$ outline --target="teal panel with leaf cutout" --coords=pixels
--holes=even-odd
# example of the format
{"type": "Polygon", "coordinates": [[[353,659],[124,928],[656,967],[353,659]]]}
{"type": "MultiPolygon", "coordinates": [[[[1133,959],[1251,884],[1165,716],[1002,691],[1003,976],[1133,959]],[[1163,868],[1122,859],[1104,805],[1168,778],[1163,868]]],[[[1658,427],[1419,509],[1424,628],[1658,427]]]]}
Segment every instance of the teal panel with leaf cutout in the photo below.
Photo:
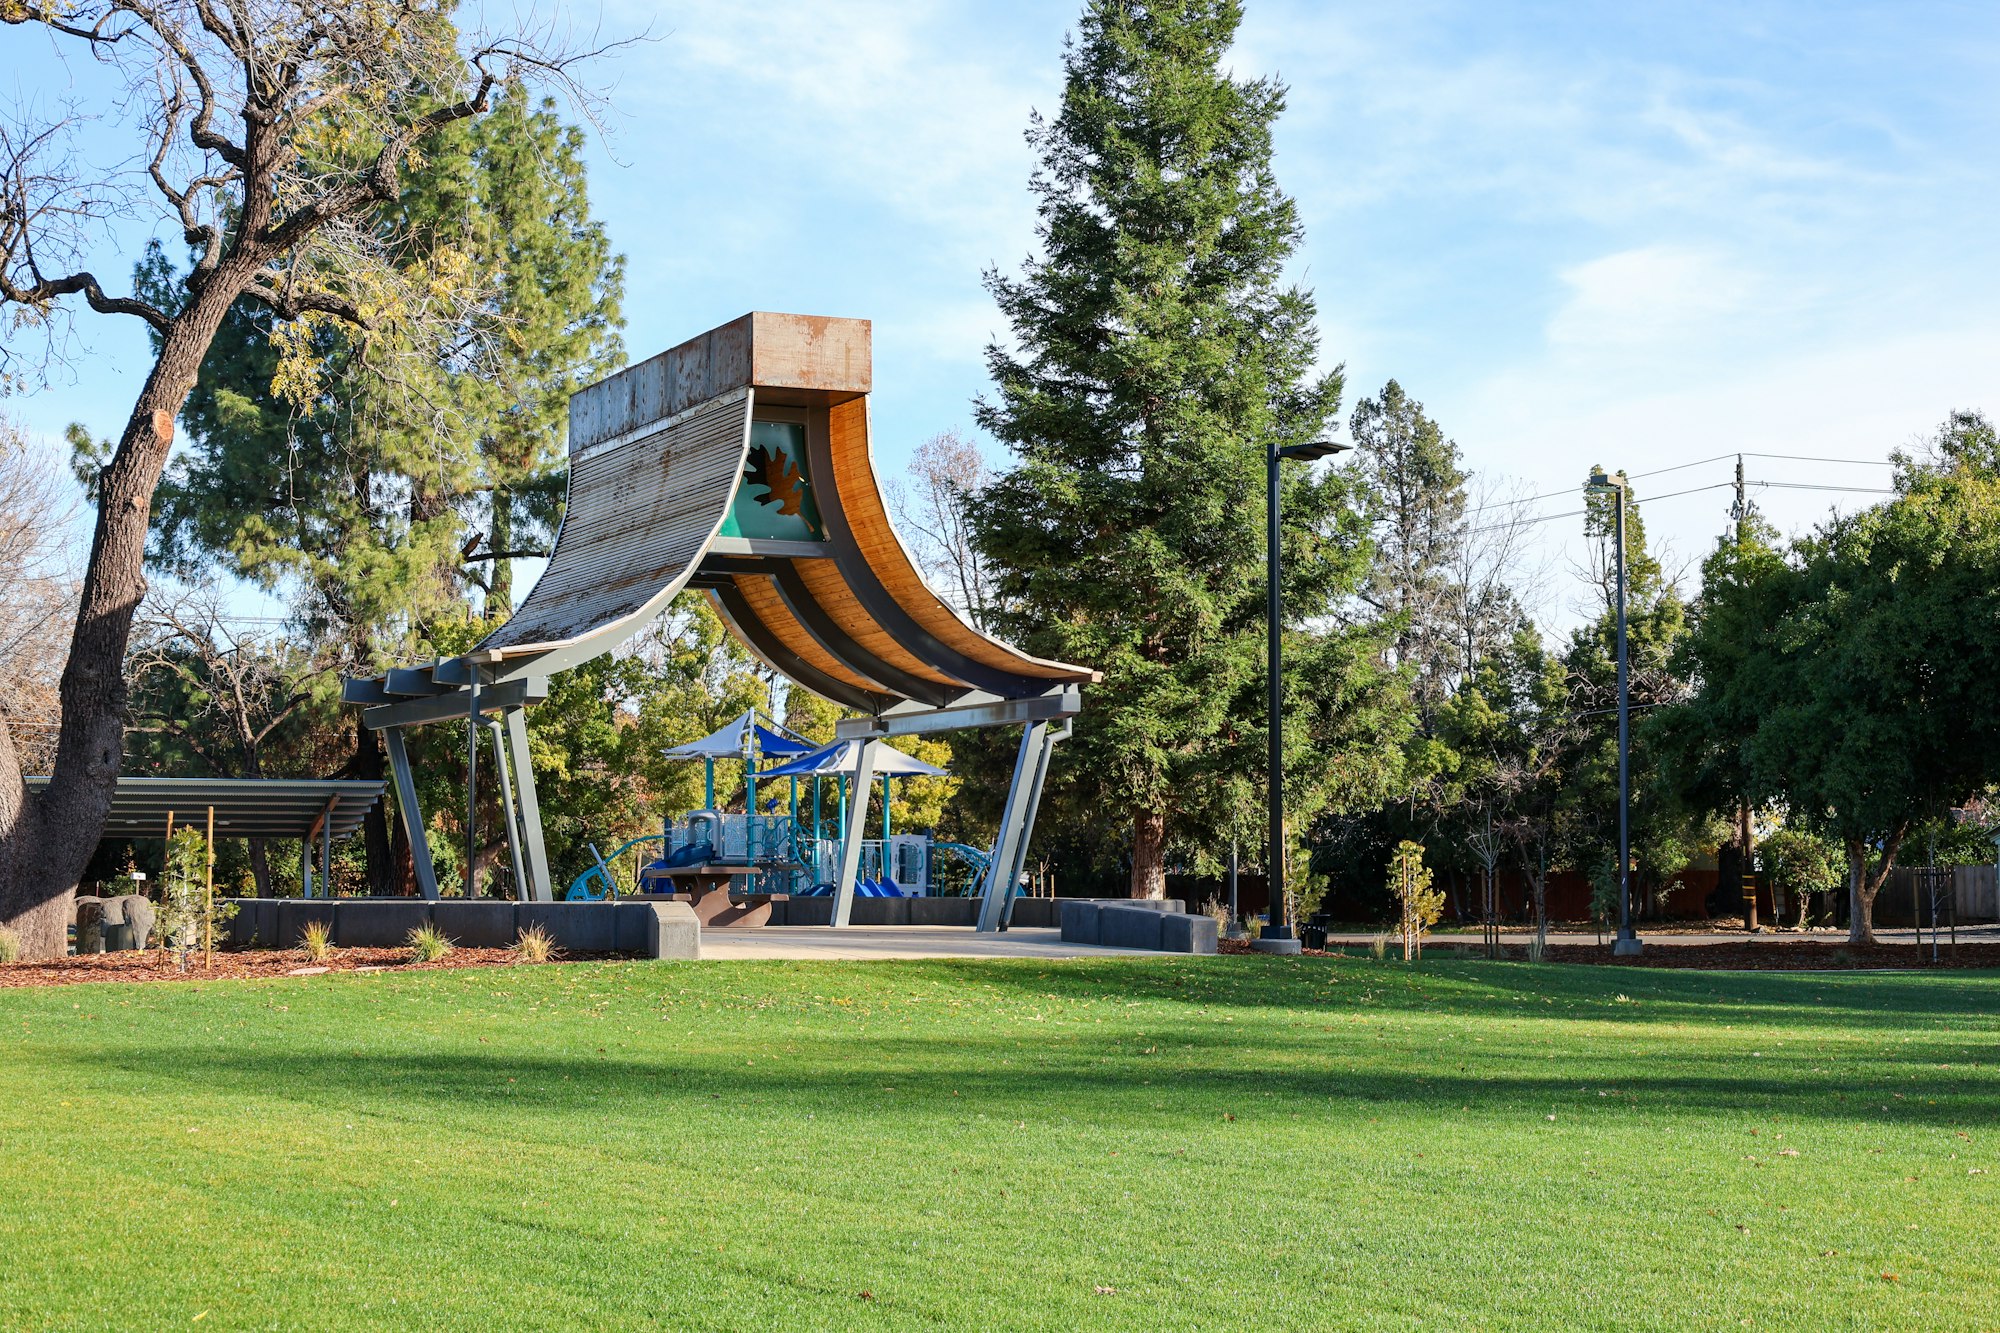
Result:
{"type": "Polygon", "coordinates": [[[744,538],[818,541],[824,540],[824,532],[813,496],[806,458],[806,427],[793,422],[752,421],[751,446],[742,480],[720,533],[744,538]]]}

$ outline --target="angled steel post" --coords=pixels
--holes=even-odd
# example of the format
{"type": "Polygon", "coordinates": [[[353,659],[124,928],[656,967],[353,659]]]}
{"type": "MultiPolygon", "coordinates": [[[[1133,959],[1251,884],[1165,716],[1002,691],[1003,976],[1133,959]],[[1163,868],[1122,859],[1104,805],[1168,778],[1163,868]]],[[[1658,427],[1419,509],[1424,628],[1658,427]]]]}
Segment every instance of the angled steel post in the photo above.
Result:
{"type": "Polygon", "coordinates": [[[979,932],[995,932],[1000,928],[1006,903],[1014,886],[1007,881],[1008,874],[1015,874],[1028,797],[1035,784],[1034,774],[1048,726],[1046,721],[1034,721],[1025,726],[994,846],[977,922],[979,932]]]}
{"type": "Polygon", "coordinates": [[[397,795],[397,805],[412,852],[414,867],[420,893],[424,899],[435,901],[439,896],[434,867],[401,728],[392,726],[383,729],[397,795]]]}
{"type": "Polygon", "coordinates": [[[854,798],[845,814],[839,875],[836,880],[834,907],[831,925],[842,928],[849,925],[865,832],[865,817],[881,740],[869,739],[861,745],[853,788],[854,798]]]}
{"type": "Polygon", "coordinates": [[[505,833],[510,853],[517,900],[527,901],[529,893],[528,884],[524,872],[518,812],[506,751],[502,722],[496,719],[488,722],[505,817],[505,833]]]}
{"type": "Polygon", "coordinates": [[[505,710],[503,715],[515,777],[522,849],[531,901],[552,902],[552,892],[524,711],[516,707],[505,710]]]}
{"type": "Polygon", "coordinates": [[[1046,728],[1040,747],[1026,804],[1011,876],[1006,882],[1008,888],[1001,911],[1000,929],[1006,929],[1011,923],[1011,915],[1029,850],[1047,775],[1055,746],[1072,734],[1072,725],[1066,721],[1061,729],[1046,728]]]}
{"type": "Polygon", "coordinates": [[[331,799],[320,817],[321,865],[321,897],[331,897],[331,867],[332,845],[331,823],[334,810],[338,803],[338,797],[331,799]]]}

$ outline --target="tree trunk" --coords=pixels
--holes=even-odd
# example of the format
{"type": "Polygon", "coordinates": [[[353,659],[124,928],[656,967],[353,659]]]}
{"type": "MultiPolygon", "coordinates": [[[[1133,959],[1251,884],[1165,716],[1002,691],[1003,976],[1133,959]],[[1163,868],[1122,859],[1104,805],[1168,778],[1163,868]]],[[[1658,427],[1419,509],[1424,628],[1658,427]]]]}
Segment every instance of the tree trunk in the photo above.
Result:
{"type": "Polygon", "coordinates": [[[1850,840],[1847,844],[1850,866],[1850,943],[1871,944],[1876,942],[1872,927],[1872,910],[1876,898],[1894,866],[1901,842],[1909,829],[1907,824],[1893,829],[1883,840],[1881,858],[1872,875],[1868,869],[1866,841],[1850,840]]]}
{"type": "Polygon", "coordinates": [[[59,958],[76,881],[99,841],[121,767],[126,705],[125,658],[133,619],[146,591],[144,558],[151,504],[171,444],[175,419],[196,381],[201,360],[246,273],[218,272],[164,335],[157,360],[135,404],[111,461],[100,474],[96,525],[68,656],[60,683],[61,719],[54,767],[48,787],[32,797],[24,788],[10,741],[0,747],[0,923],[21,934],[24,959],[59,958]]]}
{"type": "MultiPolygon", "coordinates": [[[[387,818],[386,801],[377,801],[365,816],[363,826],[366,883],[371,896],[390,896],[398,891],[396,870],[387,818]]],[[[357,711],[354,719],[356,751],[347,768],[357,780],[383,781],[385,766],[383,750],[378,733],[364,726],[357,711]]]]}
{"type": "Polygon", "coordinates": [[[1133,823],[1132,866],[1129,895],[1133,899],[1160,899],[1165,897],[1164,865],[1165,831],[1165,811],[1156,809],[1146,809],[1135,813],[1133,823]]]}
{"type": "Polygon", "coordinates": [[[271,875],[266,839],[259,837],[248,839],[250,860],[257,897],[262,898],[273,897],[271,875]]]}
{"type": "MultiPolygon", "coordinates": [[[[487,595],[484,600],[484,616],[489,619],[508,616],[512,607],[512,560],[507,558],[496,558],[491,563],[487,595]]],[[[492,509],[489,539],[490,549],[496,553],[511,551],[514,535],[511,488],[496,485],[490,495],[492,509]]]]}
{"type": "Polygon", "coordinates": [[[1740,859],[1739,876],[1742,882],[1744,923],[1747,930],[1754,932],[1759,930],[1757,910],[1757,887],[1753,870],[1753,838],[1750,805],[1746,802],[1738,807],[1738,824],[1740,859]]]}

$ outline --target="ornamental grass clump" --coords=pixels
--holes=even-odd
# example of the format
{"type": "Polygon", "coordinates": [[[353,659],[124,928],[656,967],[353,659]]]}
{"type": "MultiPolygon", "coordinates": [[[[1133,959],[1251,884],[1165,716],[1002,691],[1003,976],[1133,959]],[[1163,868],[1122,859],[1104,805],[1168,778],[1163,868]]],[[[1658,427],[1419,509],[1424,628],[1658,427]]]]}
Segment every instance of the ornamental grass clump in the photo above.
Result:
{"type": "Polygon", "coordinates": [[[433,924],[427,924],[411,931],[406,940],[411,953],[411,961],[415,963],[427,963],[439,961],[452,951],[452,942],[433,924]]]}
{"type": "Polygon", "coordinates": [[[542,963],[550,961],[558,952],[554,940],[543,927],[537,925],[521,930],[511,948],[515,961],[525,963],[542,963]]]}
{"type": "Polygon", "coordinates": [[[328,960],[334,952],[330,923],[315,920],[306,922],[301,931],[297,948],[310,962],[322,963],[328,960]]]}
{"type": "Polygon", "coordinates": [[[0,965],[18,961],[21,951],[20,937],[13,931],[4,927],[0,927],[0,965]]]}

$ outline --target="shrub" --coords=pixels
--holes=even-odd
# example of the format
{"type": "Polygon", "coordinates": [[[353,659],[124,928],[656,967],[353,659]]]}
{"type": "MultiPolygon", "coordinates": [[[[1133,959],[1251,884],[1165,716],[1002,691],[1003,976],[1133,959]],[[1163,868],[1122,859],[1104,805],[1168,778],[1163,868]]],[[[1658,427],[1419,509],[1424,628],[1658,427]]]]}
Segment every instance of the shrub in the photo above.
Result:
{"type": "Polygon", "coordinates": [[[161,880],[161,893],[154,930],[162,947],[179,951],[184,967],[187,955],[215,936],[226,934],[224,928],[237,912],[236,902],[211,896],[207,881],[213,853],[203,833],[195,827],[182,827],[171,838],[161,880]]]}
{"type": "Polygon", "coordinates": [[[1227,906],[1217,896],[1211,896],[1201,906],[1201,913],[1216,921],[1219,936],[1228,937],[1233,923],[1227,906]]]}
{"type": "Polygon", "coordinates": [[[540,926],[532,926],[519,932],[517,939],[511,948],[517,962],[530,963],[543,963],[551,960],[558,951],[552,937],[540,926]]]}
{"type": "Polygon", "coordinates": [[[1441,918],[1445,895],[1433,886],[1432,872],[1424,863],[1425,848],[1420,844],[1406,840],[1399,843],[1391,859],[1389,870],[1389,889],[1400,905],[1400,931],[1405,962],[1421,958],[1423,940],[1430,927],[1441,918]]]}
{"type": "Polygon", "coordinates": [[[325,961],[334,953],[329,922],[315,920],[306,922],[300,934],[298,949],[307,959],[316,963],[325,961]]]}
{"type": "Polygon", "coordinates": [[[11,963],[19,959],[21,952],[21,944],[19,936],[13,931],[4,927],[0,927],[0,964],[11,963]]]}
{"type": "Polygon", "coordinates": [[[435,962],[446,956],[453,948],[452,942],[432,923],[411,930],[407,939],[412,962],[421,963],[435,962]]]}

